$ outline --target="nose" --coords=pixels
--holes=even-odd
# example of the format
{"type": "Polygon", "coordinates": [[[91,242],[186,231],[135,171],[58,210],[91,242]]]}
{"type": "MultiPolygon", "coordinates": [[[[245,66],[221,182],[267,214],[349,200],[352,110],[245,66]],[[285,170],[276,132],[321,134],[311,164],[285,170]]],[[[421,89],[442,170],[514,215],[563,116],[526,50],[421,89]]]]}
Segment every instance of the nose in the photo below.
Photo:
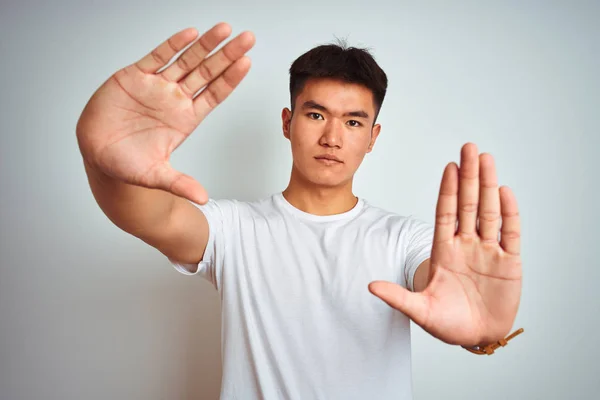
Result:
{"type": "Polygon", "coordinates": [[[341,148],[343,144],[343,123],[332,118],[325,125],[324,130],[321,136],[319,143],[320,145],[328,147],[334,147],[341,148]]]}

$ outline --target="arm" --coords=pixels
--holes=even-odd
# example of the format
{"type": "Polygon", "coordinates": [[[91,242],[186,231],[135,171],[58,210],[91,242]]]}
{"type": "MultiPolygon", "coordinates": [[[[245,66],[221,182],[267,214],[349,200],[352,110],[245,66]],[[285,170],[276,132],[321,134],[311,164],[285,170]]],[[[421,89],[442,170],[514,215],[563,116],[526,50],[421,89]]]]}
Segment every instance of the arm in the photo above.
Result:
{"type": "Polygon", "coordinates": [[[414,276],[413,284],[414,292],[423,292],[429,283],[430,269],[431,271],[430,264],[431,259],[429,258],[424,261],[418,266],[414,276]]]}
{"type": "Polygon", "coordinates": [[[254,37],[249,31],[240,34],[211,56],[208,55],[232,33],[229,24],[219,23],[196,40],[198,33],[195,29],[184,29],[169,38],[137,62],[114,73],[92,96],[84,108],[76,127],[77,139],[92,192],[100,208],[115,225],[156,248],[172,260],[185,264],[196,264],[202,259],[209,236],[208,222],[202,211],[192,203],[207,204],[208,195],[203,187],[191,177],[173,169],[169,162],[170,154],[186,140],[209,113],[228,96],[244,77],[250,68],[250,60],[243,55],[254,45],[254,37]],[[178,52],[190,45],[174,62],[162,70],[178,52]]]}
{"type": "Polygon", "coordinates": [[[86,162],[85,167],[92,193],[101,209],[112,222],[121,229],[154,247],[169,258],[183,263],[196,264],[202,259],[208,239],[209,231],[207,220],[202,212],[188,201],[172,194],[158,189],[151,189],[125,183],[107,176],[101,172],[93,169],[86,162]]]}

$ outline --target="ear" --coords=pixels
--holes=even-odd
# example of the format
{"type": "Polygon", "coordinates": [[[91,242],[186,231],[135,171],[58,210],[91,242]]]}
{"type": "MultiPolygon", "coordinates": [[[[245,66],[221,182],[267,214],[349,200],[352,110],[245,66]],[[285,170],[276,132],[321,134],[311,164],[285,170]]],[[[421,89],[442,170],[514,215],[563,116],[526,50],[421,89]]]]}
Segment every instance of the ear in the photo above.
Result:
{"type": "Polygon", "coordinates": [[[290,127],[291,123],[292,113],[288,108],[284,108],[281,115],[282,121],[282,126],[284,137],[286,137],[289,141],[290,139],[290,127]]]}
{"type": "Polygon", "coordinates": [[[371,140],[369,144],[369,146],[367,150],[367,154],[371,152],[378,137],[381,129],[381,125],[379,124],[375,124],[372,129],[371,140]]]}

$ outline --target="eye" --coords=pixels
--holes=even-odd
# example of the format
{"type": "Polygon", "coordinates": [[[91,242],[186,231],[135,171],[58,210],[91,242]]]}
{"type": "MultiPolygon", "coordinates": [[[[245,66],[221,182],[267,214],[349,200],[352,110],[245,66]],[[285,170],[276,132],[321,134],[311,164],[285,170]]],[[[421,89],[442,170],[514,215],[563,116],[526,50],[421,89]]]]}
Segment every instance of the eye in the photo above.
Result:
{"type": "Polygon", "coordinates": [[[323,119],[322,115],[318,113],[312,112],[307,114],[309,117],[310,118],[314,120],[323,119]]]}
{"type": "Polygon", "coordinates": [[[350,126],[354,127],[358,127],[363,125],[359,122],[355,120],[351,120],[347,122],[350,126]]]}

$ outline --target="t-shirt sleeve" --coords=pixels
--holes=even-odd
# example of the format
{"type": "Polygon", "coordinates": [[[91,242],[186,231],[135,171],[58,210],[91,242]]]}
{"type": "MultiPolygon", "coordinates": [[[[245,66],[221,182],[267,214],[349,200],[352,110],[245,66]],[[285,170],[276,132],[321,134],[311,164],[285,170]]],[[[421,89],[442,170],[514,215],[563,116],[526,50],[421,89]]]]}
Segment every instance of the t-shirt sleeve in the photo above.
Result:
{"type": "Polygon", "coordinates": [[[223,264],[225,257],[226,244],[228,242],[237,213],[236,202],[231,200],[215,200],[211,199],[204,205],[193,204],[201,210],[207,219],[209,230],[209,235],[205,251],[202,260],[197,264],[183,264],[171,259],[168,260],[174,268],[179,272],[185,275],[198,275],[209,281],[218,290],[220,290],[223,264]],[[196,269],[193,273],[188,271],[196,269]]]}
{"type": "Polygon", "coordinates": [[[424,261],[430,258],[433,240],[434,226],[416,218],[409,216],[406,225],[407,232],[405,237],[407,238],[405,263],[404,270],[405,278],[409,290],[414,291],[414,275],[419,265],[424,261]]]}

